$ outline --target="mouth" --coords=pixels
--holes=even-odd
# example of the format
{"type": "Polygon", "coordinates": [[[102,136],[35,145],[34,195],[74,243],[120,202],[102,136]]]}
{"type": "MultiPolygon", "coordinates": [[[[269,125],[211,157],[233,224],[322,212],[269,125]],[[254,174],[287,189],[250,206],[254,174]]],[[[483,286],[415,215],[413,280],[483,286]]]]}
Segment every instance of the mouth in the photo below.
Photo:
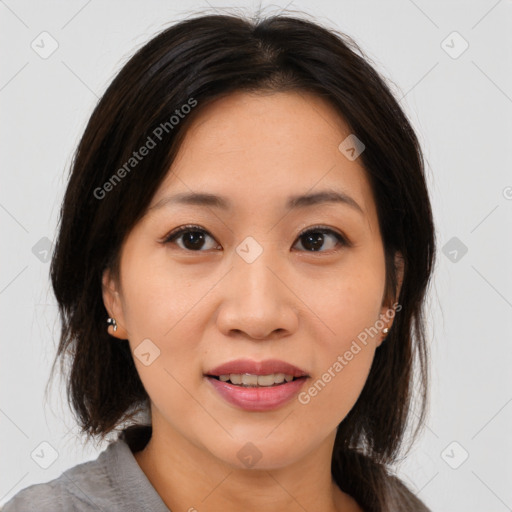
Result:
{"type": "Polygon", "coordinates": [[[247,359],[239,359],[224,363],[203,373],[204,377],[216,395],[232,406],[248,411],[258,411],[263,412],[277,409],[289,402],[297,395],[304,384],[310,377],[305,370],[284,361],[273,359],[258,361],[247,359]]]}
{"type": "Polygon", "coordinates": [[[278,373],[264,375],[246,374],[234,374],[212,375],[205,375],[218,381],[226,383],[239,387],[246,388],[271,388],[285,385],[286,384],[298,380],[305,380],[308,376],[301,376],[297,377],[290,374],[278,373]]]}
{"type": "Polygon", "coordinates": [[[215,394],[228,404],[238,409],[253,412],[264,412],[278,409],[291,401],[300,391],[311,376],[298,367],[286,362],[274,359],[259,362],[247,359],[239,359],[222,364],[204,373],[204,377],[211,387],[215,394]]]}
{"type": "Polygon", "coordinates": [[[306,371],[290,363],[276,359],[270,359],[262,361],[254,361],[250,359],[238,359],[221,364],[214,368],[207,370],[204,374],[224,382],[230,381],[233,385],[258,386],[271,386],[275,384],[281,384],[285,382],[290,382],[294,378],[309,377],[306,371]]]}

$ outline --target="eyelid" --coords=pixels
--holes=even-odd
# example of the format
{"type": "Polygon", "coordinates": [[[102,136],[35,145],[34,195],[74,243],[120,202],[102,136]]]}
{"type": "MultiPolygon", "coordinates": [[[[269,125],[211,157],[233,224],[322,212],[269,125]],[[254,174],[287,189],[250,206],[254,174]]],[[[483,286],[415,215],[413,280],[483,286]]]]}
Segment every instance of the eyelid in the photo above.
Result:
{"type": "MultiPolygon", "coordinates": [[[[296,240],[305,234],[311,231],[317,232],[321,232],[325,234],[332,234],[342,246],[348,247],[352,247],[353,243],[349,240],[347,236],[339,232],[335,229],[324,225],[313,225],[304,229],[297,235],[296,240]]],[[[214,237],[205,229],[199,225],[191,224],[187,224],[174,229],[164,237],[161,243],[165,244],[169,243],[180,235],[185,232],[194,230],[202,232],[206,234],[216,241],[214,237]]],[[[324,252],[328,253],[333,251],[300,251],[303,252],[315,254],[324,252]]],[[[191,252],[207,252],[205,251],[188,251],[191,252]]]]}
{"type": "MultiPolygon", "coordinates": [[[[215,242],[216,240],[209,232],[209,231],[198,225],[192,224],[186,224],[188,225],[183,225],[176,228],[167,234],[160,242],[164,245],[171,243],[175,239],[184,233],[191,231],[198,231],[203,233],[207,235],[212,238],[215,242]]],[[[187,251],[190,252],[208,252],[206,251],[187,251]]]]}
{"type": "MultiPolygon", "coordinates": [[[[300,232],[296,237],[299,238],[306,233],[311,231],[320,232],[327,234],[333,234],[338,240],[341,244],[350,247],[354,246],[347,236],[335,229],[325,225],[314,225],[306,228],[300,232]]],[[[328,251],[320,251],[323,252],[330,252],[328,251]]],[[[313,252],[312,250],[308,252],[313,252]]]]}
{"type": "Polygon", "coordinates": [[[190,224],[186,224],[188,225],[183,225],[178,227],[174,229],[166,235],[165,235],[161,241],[163,243],[167,243],[174,237],[187,231],[195,230],[205,232],[211,236],[207,230],[198,225],[190,224]]]}

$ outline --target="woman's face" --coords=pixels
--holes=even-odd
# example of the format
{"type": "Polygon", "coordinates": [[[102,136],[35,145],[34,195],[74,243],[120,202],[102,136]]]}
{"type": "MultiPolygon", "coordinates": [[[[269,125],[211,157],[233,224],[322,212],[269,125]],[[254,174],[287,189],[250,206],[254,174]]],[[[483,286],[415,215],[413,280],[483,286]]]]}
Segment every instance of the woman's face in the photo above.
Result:
{"type": "MultiPolygon", "coordinates": [[[[245,467],[251,455],[260,468],[275,468],[291,464],[324,445],[332,447],[336,428],[354,405],[366,381],[375,350],[384,337],[382,327],[391,326],[390,304],[384,304],[385,262],[375,203],[360,159],[338,147],[351,133],[329,104],[322,99],[304,92],[265,94],[236,93],[207,106],[191,126],[171,170],[154,197],[143,219],[133,228],[122,247],[119,283],[104,273],[104,302],[119,326],[115,336],[129,340],[138,373],[152,403],[153,428],[203,450],[231,466],[245,467]],[[291,370],[278,366],[231,367],[215,373],[214,368],[241,359],[256,363],[272,359],[298,367],[307,377],[276,385],[291,370]],[[266,387],[273,377],[259,379],[260,388],[236,385],[242,373],[274,375],[274,386],[266,387]],[[201,202],[172,200],[181,194],[207,194],[221,199],[201,202]],[[194,226],[166,242],[170,233],[185,225],[194,226]],[[207,375],[235,373],[228,383],[207,375]],[[344,200],[326,200],[320,193],[337,194],[344,200]]],[[[255,384],[258,377],[250,376],[241,383],[255,384]]]]}

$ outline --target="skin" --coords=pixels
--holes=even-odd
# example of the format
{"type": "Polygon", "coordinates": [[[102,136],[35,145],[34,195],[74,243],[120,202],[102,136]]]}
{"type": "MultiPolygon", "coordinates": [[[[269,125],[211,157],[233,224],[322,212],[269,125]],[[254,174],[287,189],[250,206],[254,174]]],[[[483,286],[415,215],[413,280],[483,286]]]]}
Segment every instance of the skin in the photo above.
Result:
{"type": "Polygon", "coordinates": [[[153,435],[145,449],[133,455],[167,506],[174,511],[357,511],[361,510],[353,498],[340,490],[331,477],[330,468],[336,427],[353,407],[366,381],[375,351],[386,335],[369,336],[367,344],[307,405],[293,399],[274,411],[248,412],[228,404],[211,386],[202,373],[222,363],[239,358],[284,360],[306,370],[311,377],[302,390],[306,390],[346,352],[360,333],[382,318],[390,328],[393,320],[383,316],[393,305],[384,299],[385,259],[374,199],[360,158],[351,162],[337,147],[352,132],[331,106],[322,99],[305,92],[252,94],[239,92],[208,105],[190,127],[176,159],[142,220],[131,230],[121,249],[119,280],[108,269],[103,276],[103,297],[108,313],[117,320],[118,330],[108,332],[119,339],[128,339],[133,352],[148,337],[161,354],[147,366],[134,356],[138,373],[150,397],[153,435]],[[362,212],[342,203],[325,203],[289,211],[284,209],[287,196],[328,190],[343,191],[356,201],[362,212]],[[154,208],[162,199],[175,193],[195,191],[225,196],[233,203],[228,212],[213,207],[170,204],[154,208]],[[345,236],[353,245],[343,246],[329,233],[315,252],[301,231],[319,224],[345,236]],[[185,235],[167,244],[162,242],[171,231],[186,224],[198,225],[208,233],[195,251],[185,235]],[[238,245],[250,235],[264,250],[256,260],[249,264],[235,252],[238,245]],[[246,467],[236,455],[250,441],[263,456],[252,468],[246,467]]]}

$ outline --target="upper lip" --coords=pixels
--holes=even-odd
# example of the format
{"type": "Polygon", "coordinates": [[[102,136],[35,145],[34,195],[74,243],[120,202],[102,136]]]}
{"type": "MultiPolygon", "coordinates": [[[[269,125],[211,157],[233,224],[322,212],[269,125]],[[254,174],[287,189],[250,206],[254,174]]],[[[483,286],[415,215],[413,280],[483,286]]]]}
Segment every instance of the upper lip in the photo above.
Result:
{"type": "Polygon", "coordinates": [[[289,363],[275,359],[270,359],[262,361],[255,361],[248,359],[239,359],[224,363],[206,372],[205,375],[216,376],[231,374],[241,374],[268,375],[276,373],[281,373],[298,377],[309,376],[307,372],[289,363]]]}

